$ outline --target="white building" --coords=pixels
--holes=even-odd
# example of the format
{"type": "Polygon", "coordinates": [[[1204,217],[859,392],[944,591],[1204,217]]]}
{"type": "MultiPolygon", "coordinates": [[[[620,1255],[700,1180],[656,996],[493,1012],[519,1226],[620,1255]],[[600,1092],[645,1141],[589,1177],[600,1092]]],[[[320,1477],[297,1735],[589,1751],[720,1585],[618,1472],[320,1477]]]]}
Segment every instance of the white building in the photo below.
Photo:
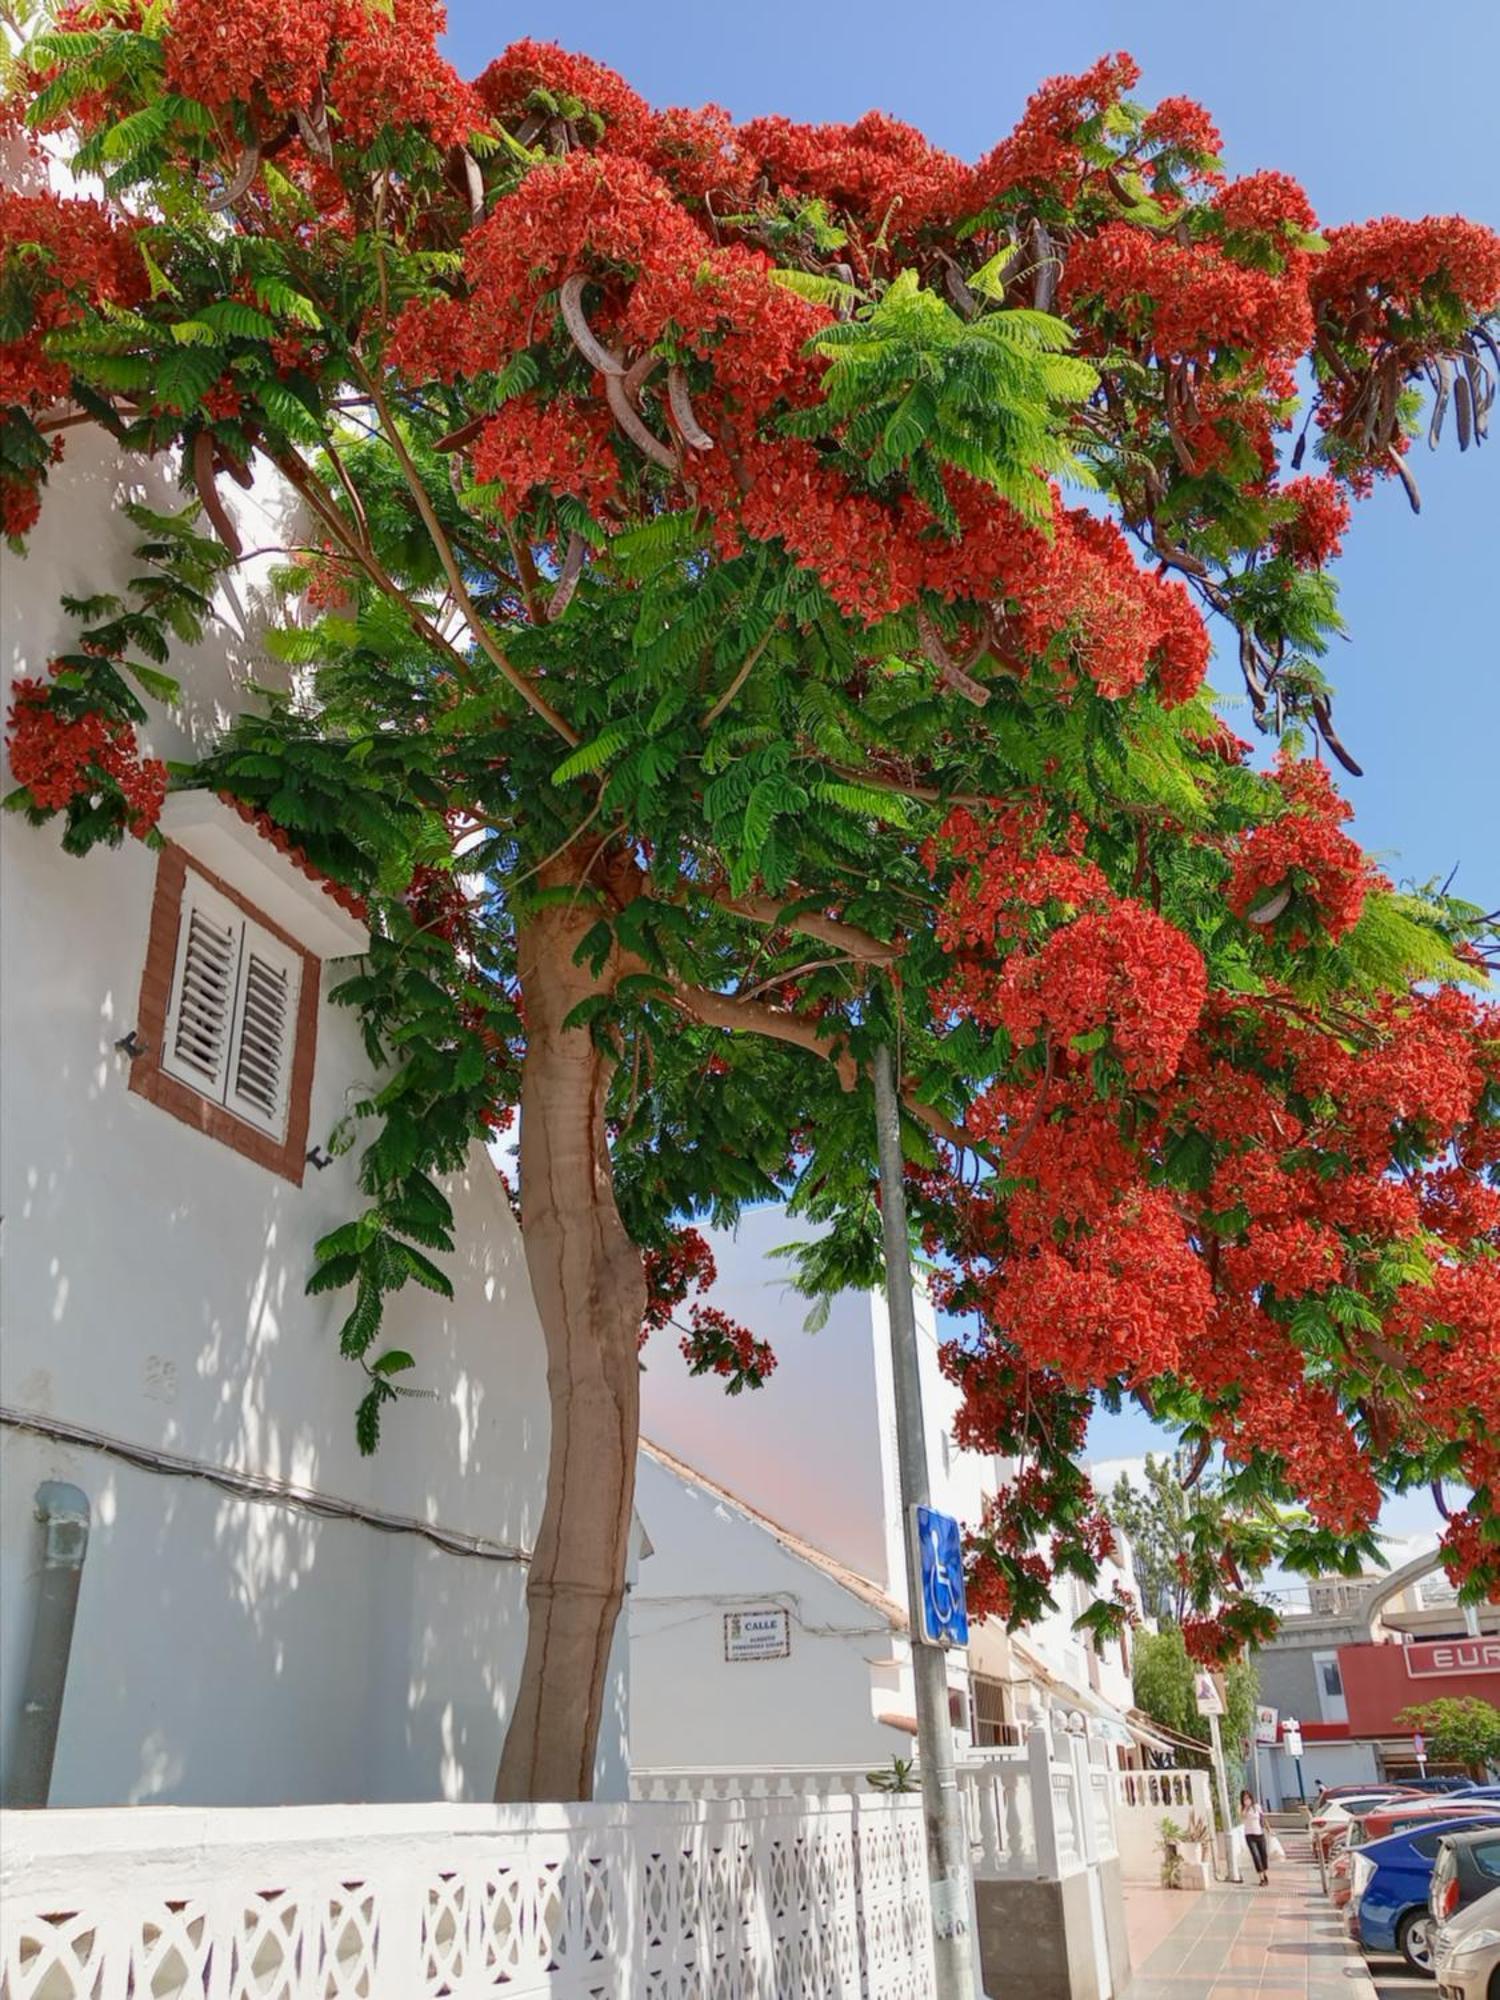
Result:
{"type": "MultiPolygon", "coordinates": [[[[352,1012],[328,1003],[337,958],[361,948],[359,920],[264,832],[203,794],[169,800],[163,857],[135,841],[76,860],[14,814],[0,818],[0,1091],[3,1095],[3,1489],[0,1493],[0,1757],[10,1757],[34,1617],[42,1542],[33,1495],[50,1478],[81,1487],[93,1513],[51,1792],[58,1805],[488,1798],[523,1651],[525,1563],[542,1503],[549,1430],[541,1339],[516,1225],[497,1174],[481,1148],[450,1193],[458,1216],[452,1304],[412,1290],[389,1301],[389,1338],[412,1352],[431,1397],[398,1403],[374,1458],[357,1455],[351,1417],[362,1379],[336,1348],[347,1297],[303,1295],[317,1238],[359,1212],[355,1153],[320,1170],[306,1159],[372,1077],[352,1012]],[[212,977],[234,954],[272,987],[270,1081],[230,1036],[206,1072],[177,1024],[184,981],[212,977]],[[133,1031],[148,1050],[134,1061],[118,1044],[133,1031]],[[199,922],[192,963],[177,941],[199,922]]],[[[112,447],[79,439],[54,483],[25,563],[6,553],[0,573],[4,679],[41,674],[73,630],[57,599],[119,587],[139,533],[118,511],[112,447]]],[[[239,679],[271,672],[256,639],[267,608],[248,564],[230,573],[217,625],[185,670],[183,709],[149,729],[159,755],[194,756],[240,703],[239,679]]],[[[624,1793],[622,1635],[619,1692],[607,1703],[600,1795],[624,1793]]],[[[151,475],[152,504],[181,505],[165,474],[151,475]]]]}
{"type": "MultiPolygon", "coordinates": [[[[688,1376],[664,1333],[646,1349],[639,1515],[650,1546],[631,1595],[631,1756],[635,1768],[826,1764],[869,1767],[913,1754],[914,1708],[907,1638],[907,1595],[888,1323],[881,1293],[841,1293],[816,1333],[806,1331],[809,1303],[790,1288],[788,1263],[773,1253],[806,1231],[777,1206],[746,1211],[733,1231],[710,1234],[719,1274],[712,1301],[774,1346],[778,1365],[762,1389],[727,1399],[717,1378],[688,1376]],[[733,1619],[758,1612],[770,1639],[762,1650],[737,1642],[733,1619]]],[[[1015,1638],[993,1623],[972,1627],[969,1651],[948,1654],[950,1705],[957,1747],[1018,1745],[1036,1708],[1083,1716],[1097,1740],[1129,1747],[1130,1670],[1121,1646],[1099,1653],[1072,1625],[1092,1594],[1074,1578],[1057,1582],[1058,1611],[1015,1638]]],[[[971,1524],[1009,1469],[1004,1462],[956,1448],[951,1433],[959,1395],[939,1369],[939,1332],[930,1305],[918,1300],[920,1363],[933,1505],[971,1524]]],[[[1133,1580],[1125,1563],[1107,1565],[1099,1589],[1133,1580]]]]}

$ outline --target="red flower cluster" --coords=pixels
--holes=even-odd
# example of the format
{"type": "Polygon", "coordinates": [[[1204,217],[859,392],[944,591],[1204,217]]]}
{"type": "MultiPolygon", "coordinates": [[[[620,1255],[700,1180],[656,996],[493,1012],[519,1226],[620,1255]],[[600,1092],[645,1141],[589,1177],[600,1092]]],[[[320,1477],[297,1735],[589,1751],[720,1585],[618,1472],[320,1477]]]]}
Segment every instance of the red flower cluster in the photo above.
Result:
{"type": "Polygon", "coordinates": [[[168,775],[165,763],[141,756],[132,726],[91,709],[73,717],[60,714],[54,704],[54,687],[35,678],[15,681],[7,737],[12,773],[38,811],[66,810],[73,802],[111,791],[119,798],[125,823],[136,837],[144,839],[156,826],[166,794],[168,775]]]}
{"type": "Polygon", "coordinates": [[[66,365],[47,358],[42,348],[45,336],[79,320],[90,303],[133,305],[146,293],[146,274],[130,229],[94,200],[66,199],[50,191],[28,194],[0,188],[0,281],[8,298],[8,318],[23,303],[29,326],[19,338],[0,341],[0,402],[40,408],[66,393],[70,376],[66,365]]]}
{"type": "Polygon", "coordinates": [[[1275,527],[1273,541],[1278,552],[1291,558],[1299,567],[1322,568],[1341,554],[1342,539],[1351,519],[1351,506],[1333,478],[1308,476],[1288,482],[1277,491],[1275,498],[1296,508],[1294,513],[1275,527]]]}
{"type": "Polygon", "coordinates": [[[667,1325],[690,1290],[707,1290],[717,1279],[717,1267],[707,1240],[693,1227],[684,1227],[675,1233],[666,1248],[645,1250],[642,1259],[647,1291],[647,1303],[641,1336],[643,1344],[650,1332],[667,1325]]]}
{"type": "Polygon", "coordinates": [[[674,108],[658,113],[612,70],[588,57],[527,38],[510,46],[477,80],[477,92],[495,117],[514,131],[546,127],[555,119],[582,137],[596,136],[600,152],[629,155],[652,169],[685,200],[700,206],[711,199],[721,209],[749,205],[755,164],[728,115],[715,105],[693,110],[674,108]]]}
{"type": "Polygon", "coordinates": [[[1314,263],[1310,284],[1311,300],[1320,313],[1335,317],[1342,331],[1372,350],[1387,342],[1396,344],[1425,339],[1428,317],[1434,307],[1457,308],[1460,313],[1479,315],[1492,310],[1500,296],[1500,238],[1488,228],[1454,215],[1413,221],[1391,217],[1330,230],[1328,252],[1314,263]]]}
{"type": "Polygon", "coordinates": [[[1251,830],[1235,858],[1227,898],[1236,915],[1264,924],[1274,923],[1293,945],[1308,943],[1310,922],[1335,943],[1357,924],[1369,889],[1376,878],[1362,850],[1337,824],[1350,816],[1350,809],[1335,793],[1323,766],[1282,756],[1277,778],[1293,809],[1286,816],[1251,830]]]}
{"type": "Polygon", "coordinates": [[[1103,912],[1085,914],[1053,933],[1037,953],[1014,953],[993,991],[993,1013],[1021,1049],[1038,1039],[1062,1049],[1102,1032],[1130,1082],[1140,1088],[1165,1082],[1175,1071],[1188,1038],[1198,1022],[1207,992],[1207,977],[1201,955],[1181,931],[1143,905],[1122,899],[1103,912]]]}
{"type": "Polygon", "coordinates": [[[265,114],[309,113],[324,99],[338,109],[335,135],[366,147],[383,126],[414,125],[442,146],[459,144],[486,122],[483,104],[438,54],[435,45],[447,22],[438,0],[393,0],[381,7],[360,0],[248,0],[231,11],[211,0],[176,0],[163,38],[169,87],[216,110],[239,102],[265,114]]]}
{"type": "Polygon", "coordinates": [[[1256,363],[1288,362],[1307,350],[1313,331],[1305,278],[1306,255],[1288,252],[1285,270],[1272,271],[1237,261],[1226,247],[1207,241],[1180,242],[1124,223],[1114,223],[1073,247],[1067,260],[1060,296],[1063,307],[1118,339],[1129,341],[1164,361],[1212,361],[1231,352],[1251,355],[1256,363]]]}
{"type": "Polygon", "coordinates": [[[726,1378],[726,1392],[731,1395],[762,1386],[777,1365],[775,1355],[767,1342],[755,1338],[748,1328],[734,1321],[717,1308],[699,1303],[689,1308],[691,1330],[681,1338],[680,1347],[692,1374],[714,1373],[726,1378]]]}
{"type": "Polygon", "coordinates": [[[1015,131],[983,158],[975,169],[968,198],[971,210],[980,211],[1017,192],[1048,195],[1067,206],[1092,170],[1083,150],[1083,127],[1115,107],[1140,78],[1140,68],[1130,56],[1120,53],[1104,58],[1080,76],[1051,78],[1030,97],[1015,131]]]}
{"type": "Polygon", "coordinates": [[[971,170],[955,157],[933,146],[918,130],[874,110],[852,125],[806,126],[776,116],[753,120],[740,129],[739,142],[774,187],[792,194],[818,198],[843,211],[873,232],[886,231],[903,240],[933,220],[949,220],[962,211],[970,195],[971,170]]]}
{"type": "Polygon", "coordinates": [[[511,399],[484,427],[472,448],[475,478],[500,482],[505,489],[501,505],[512,521],[519,516],[538,487],[549,495],[570,494],[584,503],[597,517],[614,496],[619,482],[618,465],[610,446],[611,424],[605,408],[563,396],[544,403],[528,398],[511,399]]]}

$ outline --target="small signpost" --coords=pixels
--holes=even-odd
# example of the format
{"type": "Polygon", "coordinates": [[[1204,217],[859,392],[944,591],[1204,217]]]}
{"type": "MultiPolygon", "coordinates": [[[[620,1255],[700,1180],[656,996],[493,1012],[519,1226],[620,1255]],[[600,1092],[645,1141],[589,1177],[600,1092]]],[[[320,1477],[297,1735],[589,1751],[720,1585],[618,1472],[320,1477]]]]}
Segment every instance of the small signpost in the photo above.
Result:
{"type": "Polygon", "coordinates": [[[1225,1704],[1217,1681],[1210,1672],[1199,1670],[1194,1677],[1194,1691],[1197,1714],[1214,1720],[1225,1715],[1225,1704]]]}
{"type": "Polygon", "coordinates": [[[1269,1786],[1262,1790],[1262,1778],[1259,1756],[1261,1746],[1275,1748],[1278,1732],[1278,1709],[1268,1705],[1257,1705],[1251,1750],[1251,1760],[1257,1794],[1263,1799],[1269,1799],[1269,1786]]]}
{"type": "Polygon", "coordinates": [[[1223,1691],[1215,1676],[1203,1669],[1194,1674],[1194,1690],[1197,1712],[1209,1720],[1213,1762],[1224,1829],[1229,1878],[1236,1883],[1242,1881],[1235,1824],[1231,1811],[1219,1721],[1226,1711],[1223,1691]]]}
{"type": "Polygon", "coordinates": [[[768,1607],[724,1614],[724,1658],[729,1663],[754,1662],[788,1658],[790,1653],[790,1631],[789,1614],[785,1608],[768,1607]]]}
{"type": "Polygon", "coordinates": [[[1413,1736],[1413,1750],[1419,1765],[1419,1774],[1424,1780],[1426,1776],[1426,1747],[1425,1738],[1421,1731],[1416,1731],[1413,1736]]]}
{"type": "Polygon", "coordinates": [[[912,1532],[915,1539],[920,1588],[919,1614],[920,1636],[927,1644],[947,1648],[967,1646],[969,1633],[964,1586],[961,1529],[956,1519],[920,1503],[912,1508],[912,1532]]]}

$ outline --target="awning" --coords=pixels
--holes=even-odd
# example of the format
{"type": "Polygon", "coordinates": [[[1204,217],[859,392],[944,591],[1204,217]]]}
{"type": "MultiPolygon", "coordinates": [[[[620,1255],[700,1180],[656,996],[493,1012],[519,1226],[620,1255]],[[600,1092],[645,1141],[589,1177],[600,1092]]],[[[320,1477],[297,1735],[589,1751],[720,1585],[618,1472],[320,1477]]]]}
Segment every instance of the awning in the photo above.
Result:
{"type": "Polygon", "coordinates": [[[1144,1750],[1176,1757],[1177,1746],[1155,1722],[1143,1716],[1140,1711],[1132,1711],[1127,1719],[1127,1726],[1133,1743],[1144,1750]]]}
{"type": "MultiPolygon", "coordinates": [[[[1141,1740],[1139,1728],[1131,1718],[1093,1689],[1080,1689],[1053,1668],[1017,1633],[1012,1633],[1011,1643],[1018,1655],[1052,1693],[1069,1706],[1083,1711],[1092,1721],[1092,1733],[1104,1741],[1131,1748],[1141,1740]]],[[[1163,1742],[1150,1746],[1168,1750],[1171,1746],[1163,1742]]]]}

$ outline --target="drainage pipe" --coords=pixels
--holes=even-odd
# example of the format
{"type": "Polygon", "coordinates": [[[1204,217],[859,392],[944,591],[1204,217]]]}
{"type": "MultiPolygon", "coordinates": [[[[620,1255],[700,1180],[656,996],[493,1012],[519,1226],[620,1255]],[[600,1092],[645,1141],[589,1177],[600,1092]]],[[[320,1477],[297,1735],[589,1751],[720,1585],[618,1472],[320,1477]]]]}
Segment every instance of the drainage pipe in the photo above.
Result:
{"type": "Polygon", "coordinates": [[[50,1479],[36,1489],[36,1517],[43,1525],[43,1562],[21,1708],[5,1790],[5,1804],[16,1807],[45,1807],[48,1803],[83,1567],[87,1552],[91,1518],[89,1499],[77,1485],[50,1479]]]}

